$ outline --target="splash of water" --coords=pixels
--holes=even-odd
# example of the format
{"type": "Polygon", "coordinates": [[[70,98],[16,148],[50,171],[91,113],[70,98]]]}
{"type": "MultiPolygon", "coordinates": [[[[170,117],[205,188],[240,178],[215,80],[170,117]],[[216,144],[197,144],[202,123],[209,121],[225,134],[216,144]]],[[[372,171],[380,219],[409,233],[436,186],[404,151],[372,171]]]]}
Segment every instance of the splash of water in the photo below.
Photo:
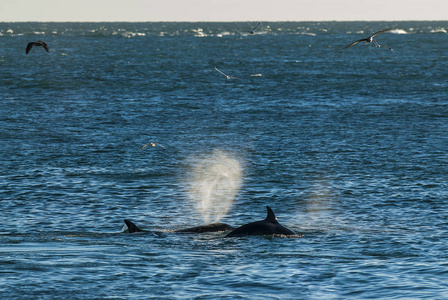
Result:
{"type": "Polygon", "coordinates": [[[190,196],[195,202],[197,211],[202,215],[203,219],[206,224],[217,222],[228,213],[235,198],[240,188],[242,180],[242,168],[240,162],[228,153],[220,150],[215,150],[209,155],[198,159],[192,170],[190,179],[191,185],[188,192],[190,196]]]}

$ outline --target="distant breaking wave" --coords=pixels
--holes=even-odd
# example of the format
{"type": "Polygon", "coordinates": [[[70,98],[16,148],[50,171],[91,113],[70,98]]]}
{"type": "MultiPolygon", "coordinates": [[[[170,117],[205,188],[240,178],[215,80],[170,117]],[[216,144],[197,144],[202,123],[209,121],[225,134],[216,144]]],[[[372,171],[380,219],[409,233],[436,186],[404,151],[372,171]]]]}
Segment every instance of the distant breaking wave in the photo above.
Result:
{"type": "Polygon", "coordinates": [[[433,29],[429,32],[434,33],[447,33],[447,30],[444,28],[435,28],[437,29],[433,29]]]}
{"type": "Polygon", "coordinates": [[[393,29],[395,30],[391,30],[390,33],[397,34],[408,34],[408,32],[402,29],[393,29]]]}
{"type": "MultiPolygon", "coordinates": [[[[253,36],[248,32],[253,28],[254,22],[142,22],[135,23],[129,22],[106,22],[102,23],[94,22],[52,22],[48,23],[42,22],[14,22],[12,23],[0,23],[0,36],[88,36],[96,37],[119,36],[127,38],[138,38],[151,36],[168,37],[172,36],[213,37],[237,36],[248,37],[253,36]]],[[[382,28],[396,28],[390,33],[399,34],[430,33],[447,33],[448,27],[448,21],[404,21],[402,22],[264,22],[258,29],[255,35],[299,35],[310,36],[344,34],[365,34],[378,31],[382,28]]]]}

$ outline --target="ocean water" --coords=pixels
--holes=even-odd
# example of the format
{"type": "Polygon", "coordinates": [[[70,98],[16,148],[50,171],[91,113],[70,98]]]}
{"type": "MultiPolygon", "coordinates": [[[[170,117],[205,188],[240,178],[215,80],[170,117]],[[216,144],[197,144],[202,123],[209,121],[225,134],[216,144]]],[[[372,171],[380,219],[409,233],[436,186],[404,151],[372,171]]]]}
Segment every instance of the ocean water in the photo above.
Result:
{"type": "Polygon", "coordinates": [[[448,34],[448,22],[313,22],[262,23],[254,35],[249,34],[255,23],[0,23],[0,294],[3,299],[423,299],[443,299],[448,297],[448,34]],[[297,233],[297,237],[259,236],[225,239],[225,233],[179,234],[172,231],[217,221],[237,226],[266,217],[266,204],[274,210],[280,223],[297,233]],[[344,50],[347,44],[388,27],[393,29],[374,38],[395,50],[360,44],[344,50]],[[134,234],[122,233],[125,218],[150,232],[134,234]],[[50,53],[38,46],[25,56],[27,42],[46,40],[50,53]],[[226,79],[215,68],[238,79],[226,79]],[[154,141],[156,147],[141,147],[154,141]]]}

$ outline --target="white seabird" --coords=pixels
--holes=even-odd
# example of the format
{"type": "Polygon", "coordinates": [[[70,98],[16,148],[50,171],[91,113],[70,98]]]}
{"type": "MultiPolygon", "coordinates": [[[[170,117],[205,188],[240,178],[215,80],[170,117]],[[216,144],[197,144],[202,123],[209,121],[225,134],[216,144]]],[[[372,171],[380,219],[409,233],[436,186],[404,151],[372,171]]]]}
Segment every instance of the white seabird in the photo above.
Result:
{"type": "Polygon", "coordinates": [[[219,73],[223,75],[228,79],[240,79],[242,78],[233,77],[226,74],[219,70],[218,68],[214,67],[215,70],[219,72],[219,73]]]}
{"type": "Polygon", "coordinates": [[[166,150],[166,148],[162,145],[158,143],[150,142],[152,143],[149,143],[143,146],[139,152],[141,151],[148,146],[156,147],[157,145],[161,147],[166,150]]]}

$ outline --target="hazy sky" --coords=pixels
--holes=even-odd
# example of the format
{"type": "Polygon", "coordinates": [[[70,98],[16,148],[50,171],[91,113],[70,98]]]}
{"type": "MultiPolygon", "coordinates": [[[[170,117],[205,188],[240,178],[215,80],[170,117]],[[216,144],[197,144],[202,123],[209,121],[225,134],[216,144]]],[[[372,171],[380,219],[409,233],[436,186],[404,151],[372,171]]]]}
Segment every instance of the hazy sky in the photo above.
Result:
{"type": "Polygon", "coordinates": [[[9,21],[259,21],[311,21],[332,20],[448,20],[448,0],[0,0],[0,22],[9,21]]]}

